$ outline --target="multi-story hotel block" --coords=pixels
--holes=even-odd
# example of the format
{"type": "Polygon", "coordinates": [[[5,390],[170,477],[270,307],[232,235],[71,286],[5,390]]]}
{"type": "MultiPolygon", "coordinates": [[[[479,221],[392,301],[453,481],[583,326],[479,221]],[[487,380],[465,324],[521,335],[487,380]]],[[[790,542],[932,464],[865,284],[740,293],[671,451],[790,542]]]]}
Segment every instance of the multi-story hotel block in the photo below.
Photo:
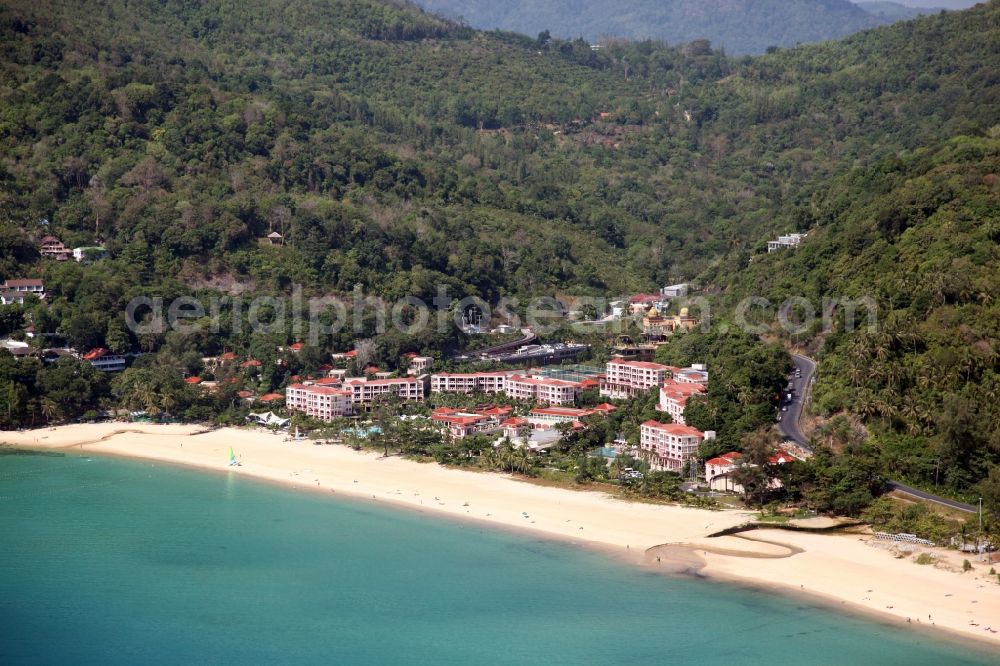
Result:
{"type": "Polygon", "coordinates": [[[674,423],[666,424],[651,420],[643,423],[640,429],[640,453],[650,464],[653,470],[663,470],[684,473],[696,458],[698,447],[706,438],[706,434],[692,427],[674,423]]]}
{"type": "Polygon", "coordinates": [[[505,392],[508,397],[550,405],[572,405],[583,391],[582,383],[556,379],[516,375],[510,375],[505,382],[505,392]]]}
{"type": "Polygon", "coordinates": [[[531,376],[518,374],[514,371],[493,372],[463,373],[438,373],[431,376],[430,389],[432,393],[502,393],[511,398],[551,405],[572,405],[585,387],[583,383],[544,377],[531,376]]]}
{"type": "Polygon", "coordinates": [[[601,383],[600,394],[606,397],[627,399],[661,385],[669,375],[670,369],[664,365],[648,362],[613,359],[606,364],[606,375],[601,383]]]}
{"type": "Polygon", "coordinates": [[[687,368],[668,367],[672,378],[675,382],[683,384],[695,384],[708,385],[708,373],[707,366],[703,364],[694,364],[687,368]]]}
{"type": "Polygon", "coordinates": [[[349,416],[353,414],[353,406],[351,400],[351,392],[338,387],[296,384],[291,384],[287,389],[285,397],[286,401],[286,407],[290,410],[304,413],[309,416],[325,421],[330,421],[338,417],[349,416]]]}
{"type": "Polygon", "coordinates": [[[682,383],[672,378],[668,378],[660,389],[660,395],[657,410],[670,414],[674,423],[685,425],[684,412],[688,399],[692,396],[707,392],[706,385],[694,383],[682,383]]]}
{"type": "Polygon", "coordinates": [[[352,415],[359,408],[369,408],[377,401],[387,396],[395,396],[404,401],[422,401],[425,396],[426,376],[418,378],[401,378],[379,379],[352,378],[341,382],[333,378],[326,378],[310,384],[294,384],[288,387],[286,395],[286,405],[288,409],[302,412],[319,419],[330,420],[336,417],[352,415]]]}
{"type": "Polygon", "coordinates": [[[343,384],[343,388],[351,393],[351,401],[355,404],[368,405],[385,396],[396,396],[401,400],[423,401],[425,394],[425,383],[424,378],[405,378],[375,379],[355,378],[347,379],[343,384]]]}
{"type": "Polygon", "coordinates": [[[431,376],[430,389],[432,393],[504,393],[506,378],[512,373],[504,372],[480,372],[478,373],[438,373],[431,376]]]}

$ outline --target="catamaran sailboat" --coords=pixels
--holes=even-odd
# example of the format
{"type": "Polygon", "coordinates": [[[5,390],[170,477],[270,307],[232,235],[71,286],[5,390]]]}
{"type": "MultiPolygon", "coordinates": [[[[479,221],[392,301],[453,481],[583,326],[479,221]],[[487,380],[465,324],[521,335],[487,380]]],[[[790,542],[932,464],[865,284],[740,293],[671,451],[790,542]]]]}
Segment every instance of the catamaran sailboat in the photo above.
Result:
{"type": "Polygon", "coordinates": [[[229,466],[233,467],[242,465],[236,457],[232,447],[230,447],[229,454],[229,466]]]}

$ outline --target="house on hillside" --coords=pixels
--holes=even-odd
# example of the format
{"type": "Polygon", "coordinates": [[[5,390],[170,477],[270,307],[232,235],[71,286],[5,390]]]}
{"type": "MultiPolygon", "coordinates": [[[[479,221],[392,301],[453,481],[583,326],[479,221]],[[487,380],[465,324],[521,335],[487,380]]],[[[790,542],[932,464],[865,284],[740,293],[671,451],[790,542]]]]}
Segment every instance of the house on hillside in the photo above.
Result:
{"type": "Polygon", "coordinates": [[[409,358],[409,364],[407,370],[407,375],[418,375],[426,373],[430,368],[434,361],[434,357],[415,355],[409,358]]]}
{"type": "Polygon", "coordinates": [[[65,246],[62,241],[53,236],[46,236],[41,239],[39,246],[39,252],[43,258],[52,259],[59,261],[64,261],[68,260],[72,253],[70,249],[65,246]]]}
{"type": "Polygon", "coordinates": [[[33,294],[39,298],[44,298],[44,282],[40,279],[7,279],[0,287],[0,291],[5,292],[10,292],[22,294],[33,294]]]}
{"type": "Polygon", "coordinates": [[[682,298],[688,295],[689,286],[686,282],[674,285],[666,286],[661,289],[661,296],[665,298],[682,298]]]}
{"type": "Polygon", "coordinates": [[[86,353],[82,357],[83,360],[87,361],[96,369],[103,372],[120,372],[124,370],[126,366],[126,358],[124,355],[116,354],[104,348],[95,348],[86,353]]]}
{"type": "Polygon", "coordinates": [[[795,249],[807,235],[803,233],[792,233],[792,234],[780,236],[776,240],[768,241],[768,251],[769,253],[784,249],[795,249]]]}

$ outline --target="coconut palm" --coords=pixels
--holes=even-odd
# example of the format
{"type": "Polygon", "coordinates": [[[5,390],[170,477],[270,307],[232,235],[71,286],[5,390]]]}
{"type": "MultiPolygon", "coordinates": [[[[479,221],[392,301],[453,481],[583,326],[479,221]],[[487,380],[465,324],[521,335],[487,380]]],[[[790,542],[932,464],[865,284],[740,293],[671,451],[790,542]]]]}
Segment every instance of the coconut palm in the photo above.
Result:
{"type": "Polygon", "coordinates": [[[609,472],[612,478],[616,480],[620,480],[626,466],[622,457],[617,455],[611,462],[609,466],[609,472]]]}
{"type": "Polygon", "coordinates": [[[532,458],[530,452],[526,446],[522,446],[515,450],[512,455],[512,464],[514,469],[526,475],[532,466],[532,458]]]}
{"type": "Polygon", "coordinates": [[[61,408],[56,402],[49,398],[42,398],[40,405],[40,412],[47,422],[53,422],[58,421],[61,417],[61,408]]]}
{"type": "Polygon", "coordinates": [[[499,457],[496,447],[490,446],[484,450],[480,456],[480,463],[484,468],[492,470],[497,468],[499,464],[499,457]]]}

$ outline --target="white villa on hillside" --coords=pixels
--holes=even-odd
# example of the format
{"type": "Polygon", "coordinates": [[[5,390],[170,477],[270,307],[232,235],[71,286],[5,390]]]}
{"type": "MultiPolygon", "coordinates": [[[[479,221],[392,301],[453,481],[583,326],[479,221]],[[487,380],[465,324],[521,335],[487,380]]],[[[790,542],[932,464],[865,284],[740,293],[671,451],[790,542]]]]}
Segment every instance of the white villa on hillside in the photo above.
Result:
{"type": "Polygon", "coordinates": [[[794,233],[787,235],[779,236],[777,240],[768,241],[768,253],[784,249],[796,248],[807,235],[804,233],[794,233]]]}

